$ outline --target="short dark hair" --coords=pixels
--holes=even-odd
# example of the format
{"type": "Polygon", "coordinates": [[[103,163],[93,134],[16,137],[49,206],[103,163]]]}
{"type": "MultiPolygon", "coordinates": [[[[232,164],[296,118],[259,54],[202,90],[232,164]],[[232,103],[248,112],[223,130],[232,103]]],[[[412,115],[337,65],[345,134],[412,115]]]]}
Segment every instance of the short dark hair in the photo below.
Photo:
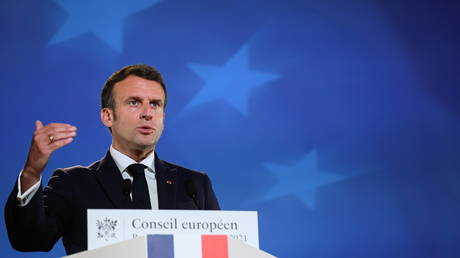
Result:
{"type": "Polygon", "coordinates": [[[148,65],[144,64],[136,64],[132,65],[126,66],[115,72],[108,78],[103,87],[101,94],[101,105],[102,109],[107,108],[114,110],[115,106],[115,102],[113,94],[113,89],[115,84],[125,79],[130,75],[134,75],[144,79],[154,81],[159,83],[163,89],[165,96],[164,108],[166,107],[167,101],[167,93],[165,84],[161,75],[159,71],[152,67],[148,65]]]}

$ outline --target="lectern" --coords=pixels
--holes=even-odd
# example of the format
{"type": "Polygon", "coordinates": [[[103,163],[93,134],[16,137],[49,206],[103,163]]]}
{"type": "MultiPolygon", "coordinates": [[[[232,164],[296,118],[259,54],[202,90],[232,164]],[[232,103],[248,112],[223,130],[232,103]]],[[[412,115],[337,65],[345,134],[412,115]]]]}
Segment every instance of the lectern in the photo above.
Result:
{"type": "Polygon", "coordinates": [[[259,249],[257,212],[251,211],[220,211],[188,210],[108,210],[98,209],[96,210],[88,210],[88,251],[68,256],[74,258],[102,258],[106,257],[115,258],[237,258],[268,258],[273,256],[259,249]]]}

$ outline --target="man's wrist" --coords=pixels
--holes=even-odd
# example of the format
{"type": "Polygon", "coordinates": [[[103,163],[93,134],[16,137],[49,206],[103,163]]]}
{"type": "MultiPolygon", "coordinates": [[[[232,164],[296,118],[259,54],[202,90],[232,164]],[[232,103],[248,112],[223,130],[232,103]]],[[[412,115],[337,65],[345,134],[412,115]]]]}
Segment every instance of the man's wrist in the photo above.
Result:
{"type": "Polygon", "coordinates": [[[35,182],[39,181],[41,176],[40,173],[36,172],[32,169],[28,167],[25,167],[22,172],[21,175],[21,180],[32,181],[30,182],[35,182]]]}
{"type": "Polygon", "coordinates": [[[20,194],[22,194],[27,191],[27,190],[41,180],[41,176],[39,173],[35,173],[27,169],[27,167],[25,167],[21,174],[20,179],[20,194]]]}

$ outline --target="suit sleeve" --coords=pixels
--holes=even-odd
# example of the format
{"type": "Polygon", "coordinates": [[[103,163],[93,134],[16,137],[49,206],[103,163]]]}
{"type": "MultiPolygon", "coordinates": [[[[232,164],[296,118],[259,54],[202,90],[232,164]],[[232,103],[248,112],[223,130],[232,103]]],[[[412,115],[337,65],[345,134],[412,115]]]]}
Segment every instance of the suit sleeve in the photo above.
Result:
{"type": "Polygon", "coordinates": [[[72,192],[72,185],[68,174],[61,170],[57,170],[50,179],[48,186],[43,190],[42,185],[26,206],[18,207],[16,200],[18,192],[17,182],[7,201],[5,207],[5,220],[7,228],[9,240],[13,248],[20,251],[49,251],[63,234],[70,218],[72,212],[70,207],[72,192]]]}

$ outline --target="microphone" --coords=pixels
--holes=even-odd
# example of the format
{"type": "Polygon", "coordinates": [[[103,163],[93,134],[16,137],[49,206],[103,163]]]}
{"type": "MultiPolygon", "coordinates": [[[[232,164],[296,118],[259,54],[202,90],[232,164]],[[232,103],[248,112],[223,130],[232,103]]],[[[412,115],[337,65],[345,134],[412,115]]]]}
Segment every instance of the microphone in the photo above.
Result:
{"type": "Polygon", "coordinates": [[[132,183],[130,179],[124,179],[122,185],[122,189],[123,195],[127,196],[129,199],[130,197],[129,195],[131,194],[132,190],[131,191],[132,183]]]}
{"type": "Polygon", "coordinates": [[[192,198],[197,209],[199,210],[201,209],[198,204],[197,199],[197,192],[196,187],[193,181],[192,180],[189,180],[185,181],[185,187],[187,195],[192,198]]]}

